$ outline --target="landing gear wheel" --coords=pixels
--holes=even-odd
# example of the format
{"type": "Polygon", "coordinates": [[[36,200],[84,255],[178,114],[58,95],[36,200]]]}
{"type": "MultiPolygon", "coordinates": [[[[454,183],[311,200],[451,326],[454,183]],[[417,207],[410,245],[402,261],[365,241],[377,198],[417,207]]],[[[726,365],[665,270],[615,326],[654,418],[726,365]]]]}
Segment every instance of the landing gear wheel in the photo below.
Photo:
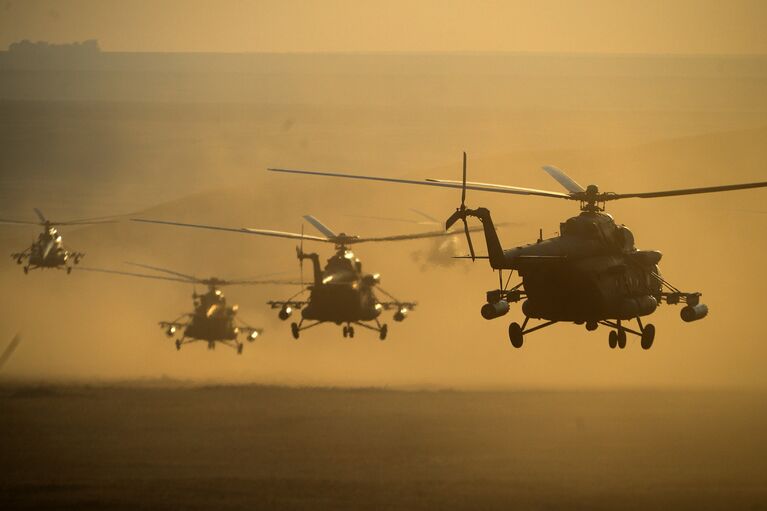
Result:
{"type": "Polygon", "coordinates": [[[181,348],[182,343],[180,339],[178,339],[175,341],[175,345],[177,349],[178,352],[181,348]]]}
{"type": "Polygon", "coordinates": [[[27,266],[26,265],[23,269],[25,274],[28,274],[29,270],[29,267],[27,266]]]}
{"type": "Polygon", "coordinates": [[[386,324],[382,325],[379,331],[379,338],[382,342],[386,339],[388,331],[388,327],[386,324]]]}
{"type": "Polygon", "coordinates": [[[291,323],[291,332],[294,339],[298,339],[299,337],[299,329],[298,324],[294,322],[295,323],[291,323]]]}
{"type": "Polygon", "coordinates": [[[655,328],[653,324],[647,324],[642,331],[641,340],[641,347],[645,350],[649,350],[652,346],[654,340],[655,334],[655,328]]]}
{"type": "Polygon", "coordinates": [[[72,270],[72,267],[67,267],[67,274],[71,274],[72,270]]]}
{"type": "Polygon", "coordinates": [[[626,346],[627,340],[627,338],[625,330],[621,329],[617,331],[617,341],[618,347],[623,350],[626,346]]]}
{"type": "Polygon", "coordinates": [[[350,338],[353,338],[354,336],[354,328],[351,326],[349,326],[348,329],[348,334],[350,338]]]}
{"type": "Polygon", "coordinates": [[[238,344],[237,347],[237,354],[240,355],[242,354],[243,350],[243,344],[238,344]]]}
{"type": "Polygon", "coordinates": [[[616,347],[618,343],[618,333],[614,330],[610,330],[608,339],[609,347],[612,349],[616,348],[616,347]]]}
{"type": "Polygon", "coordinates": [[[349,333],[349,328],[346,326],[344,326],[342,330],[342,333],[344,338],[348,337],[349,333]]]}
{"type": "Polygon", "coordinates": [[[508,333],[510,341],[513,347],[517,348],[521,348],[523,344],[523,332],[521,327],[518,323],[514,322],[509,325],[508,329],[508,333]]]}

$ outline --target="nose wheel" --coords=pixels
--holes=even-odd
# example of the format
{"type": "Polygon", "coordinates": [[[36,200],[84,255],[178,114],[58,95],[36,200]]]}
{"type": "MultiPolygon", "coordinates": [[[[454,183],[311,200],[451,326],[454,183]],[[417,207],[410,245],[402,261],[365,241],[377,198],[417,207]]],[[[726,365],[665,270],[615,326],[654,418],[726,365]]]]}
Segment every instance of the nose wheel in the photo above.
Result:
{"type": "Polygon", "coordinates": [[[522,348],[524,340],[522,327],[518,323],[514,322],[509,325],[508,332],[509,338],[511,343],[514,348],[522,348]]]}
{"type": "Polygon", "coordinates": [[[642,329],[641,338],[641,346],[643,349],[648,350],[651,348],[654,341],[655,333],[655,328],[653,324],[648,324],[642,329]]]}
{"type": "Polygon", "coordinates": [[[291,324],[291,332],[294,339],[299,339],[299,334],[300,330],[298,324],[294,322],[294,323],[291,324]]]}

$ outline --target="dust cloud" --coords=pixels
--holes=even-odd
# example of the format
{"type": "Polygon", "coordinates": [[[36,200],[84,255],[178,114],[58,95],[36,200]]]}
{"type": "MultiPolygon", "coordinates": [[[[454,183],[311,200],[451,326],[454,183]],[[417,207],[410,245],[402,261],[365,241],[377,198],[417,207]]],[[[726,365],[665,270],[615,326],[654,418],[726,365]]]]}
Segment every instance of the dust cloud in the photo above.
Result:
{"type": "MultiPolygon", "coordinates": [[[[299,231],[303,214],[313,214],[339,232],[364,235],[415,232],[422,227],[363,218],[367,216],[406,217],[412,207],[446,219],[460,199],[455,191],[271,174],[267,166],[360,172],[387,176],[459,178],[461,150],[469,151],[469,179],[557,190],[559,185],[538,169],[546,163],[561,167],[582,184],[596,183],[604,190],[627,192],[763,180],[767,137],[765,125],[767,70],[763,57],[701,57],[514,55],[149,55],[103,53],[70,72],[43,66],[31,73],[4,54],[0,124],[2,217],[33,219],[32,206],[57,219],[122,213],[169,220],[299,231]]],[[[507,323],[521,316],[516,306],[506,318],[488,322],[478,315],[485,291],[496,286],[497,278],[483,262],[424,268],[412,255],[430,251],[430,241],[359,245],[356,249],[365,270],[382,273],[382,286],[399,298],[420,302],[405,323],[390,322],[390,338],[383,343],[365,332],[348,342],[332,324],[311,330],[296,343],[265,301],[290,297],[297,289],[271,286],[225,289],[246,321],[267,331],[239,357],[223,347],[211,352],[193,344],[178,353],[156,324],[190,310],[191,286],[80,272],[33,272],[27,276],[9,259],[0,270],[2,333],[8,340],[20,329],[26,339],[4,371],[14,378],[116,379],[159,378],[312,385],[430,386],[464,388],[764,386],[760,316],[763,308],[765,232],[762,190],[672,198],[611,203],[608,211],[632,229],[641,248],[662,250],[661,272],[679,288],[702,291],[712,314],[702,322],[684,325],[674,307],[663,307],[651,318],[659,331],[654,348],[645,353],[632,341],[627,352],[609,351],[605,329],[592,333],[569,323],[531,334],[523,350],[512,350],[506,336],[507,323]]],[[[87,253],[83,265],[121,269],[125,260],[157,265],[200,276],[247,277],[277,271],[296,278],[299,269],[292,241],[122,222],[63,231],[68,246],[87,253]]],[[[469,192],[468,205],[490,207],[496,220],[511,223],[499,232],[505,245],[515,245],[558,232],[560,222],[578,212],[570,202],[469,192]]],[[[1,226],[0,252],[22,249],[37,233],[33,227],[1,226]]],[[[319,246],[323,259],[331,247],[319,246]]]]}

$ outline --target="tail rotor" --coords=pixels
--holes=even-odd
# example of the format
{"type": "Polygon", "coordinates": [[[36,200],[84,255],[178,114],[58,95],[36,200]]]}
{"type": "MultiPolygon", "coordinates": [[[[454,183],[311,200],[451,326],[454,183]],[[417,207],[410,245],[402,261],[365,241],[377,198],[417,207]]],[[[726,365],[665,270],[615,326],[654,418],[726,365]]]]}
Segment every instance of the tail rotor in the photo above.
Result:
{"type": "Polygon", "coordinates": [[[302,222],[301,227],[301,236],[299,246],[296,247],[297,256],[299,260],[300,274],[300,280],[301,288],[304,289],[304,278],[303,263],[304,257],[303,246],[304,226],[302,222]]]}
{"type": "Polygon", "coordinates": [[[475,251],[473,245],[467,220],[467,209],[465,204],[467,175],[467,155],[465,151],[463,153],[463,169],[462,178],[461,201],[460,207],[450,216],[446,222],[446,230],[449,230],[452,225],[460,218],[463,222],[465,235],[466,237],[472,261],[476,259],[475,251]]]}

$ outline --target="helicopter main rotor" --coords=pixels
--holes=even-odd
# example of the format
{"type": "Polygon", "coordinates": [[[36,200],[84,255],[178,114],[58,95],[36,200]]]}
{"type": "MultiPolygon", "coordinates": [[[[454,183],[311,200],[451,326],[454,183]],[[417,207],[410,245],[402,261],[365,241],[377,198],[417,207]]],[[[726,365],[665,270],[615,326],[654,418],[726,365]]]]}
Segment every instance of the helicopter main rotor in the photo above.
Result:
{"type": "MultiPolygon", "coordinates": [[[[131,221],[185,227],[217,230],[283,238],[332,243],[338,251],[354,244],[366,242],[376,242],[399,241],[450,236],[455,234],[443,230],[422,232],[420,233],[383,236],[365,237],[343,233],[338,234],[315,217],[311,215],[304,215],[304,219],[319,231],[323,236],[262,229],[246,228],[237,228],[216,226],[139,218],[132,218],[131,221]]],[[[478,230],[472,228],[469,230],[478,230]]]]}
{"type": "Polygon", "coordinates": [[[547,166],[543,169],[564,187],[568,193],[489,183],[436,179],[426,179],[422,180],[394,178],[332,172],[276,168],[268,168],[267,171],[276,172],[364,180],[447,188],[461,189],[463,194],[468,190],[519,195],[528,195],[579,201],[583,211],[603,211],[605,202],[628,198],[655,198],[719,192],[767,187],[767,181],[694,188],[633,193],[600,192],[598,186],[590,185],[584,188],[556,167],[547,166]]]}

